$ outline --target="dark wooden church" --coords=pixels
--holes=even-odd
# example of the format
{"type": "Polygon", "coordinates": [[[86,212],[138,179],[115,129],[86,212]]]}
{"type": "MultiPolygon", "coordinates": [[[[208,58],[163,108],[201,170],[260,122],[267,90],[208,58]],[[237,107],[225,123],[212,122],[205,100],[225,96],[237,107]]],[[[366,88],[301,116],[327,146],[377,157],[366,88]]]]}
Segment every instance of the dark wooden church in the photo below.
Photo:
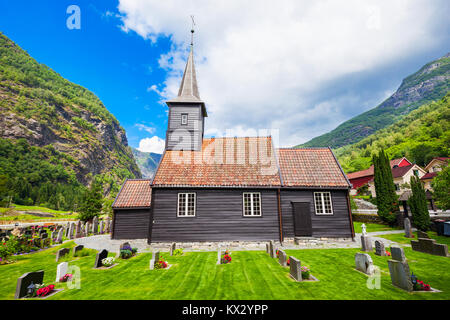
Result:
{"type": "Polygon", "coordinates": [[[114,215],[112,233],[112,239],[148,239],[148,243],[158,242],[237,241],[260,241],[273,240],[282,241],[296,237],[355,238],[350,210],[349,193],[351,185],[330,148],[275,149],[271,137],[216,138],[204,138],[205,119],[207,115],[205,103],[200,99],[195,70],[193,50],[192,46],[178,95],[175,99],[168,101],[169,117],[165,150],[155,176],[152,180],[126,180],[113,205],[114,215]]]}

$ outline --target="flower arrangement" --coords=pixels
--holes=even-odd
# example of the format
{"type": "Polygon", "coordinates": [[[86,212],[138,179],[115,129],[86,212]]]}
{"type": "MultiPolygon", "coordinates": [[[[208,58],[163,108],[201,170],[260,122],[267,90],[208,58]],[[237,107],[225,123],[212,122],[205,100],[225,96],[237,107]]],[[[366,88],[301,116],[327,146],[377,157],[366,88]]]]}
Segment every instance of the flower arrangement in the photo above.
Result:
{"type": "Polygon", "coordinates": [[[183,255],[183,249],[179,248],[180,249],[176,249],[173,251],[173,255],[176,256],[183,255]]]}
{"type": "Polygon", "coordinates": [[[54,285],[44,286],[46,285],[42,285],[38,287],[40,288],[38,290],[37,288],[36,295],[39,297],[44,297],[48,295],[54,291],[55,286],[54,285]]]}
{"type": "Polygon", "coordinates": [[[106,257],[108,258],[104,258],[102,261],[103,266],[108,267],[112,266],[114,264],[115,260],[113,257],[106,257]]]}
{"type": "Polygon", "coordinates": [[[222,258],[222,264],[226,264],[231,263],[232,259],[229,251],[228,250],[224,252],[224,256],[222,258]]]}
{"type": "Polygon", "coordinates": [[[160,257],[159,261],[155,263],[155,269],[164,269],[168,267],[168,265],[166,261],[165,261],[163,256],[160,256],[160,257]]]}
{"type": "Polygon", "coordinates": [[[413,290],[416,291],[431,291],[431,286],[428,284],[427,284],[420,280],[412,273],[411,276],[411,281],[413,284],[413,290]]]}
{"type": "Polygon", "coordinates": [[[290,259],[288,257],[287,262],[287,266],[290,266],[290,259]]]}
{"type": "Polygon", "coordinates": [[[276,250],[276,256],[278,259],[279,255],[279,250],[276,250]]]}
{"type": "Polygon", "coordinates": [[[387,249],[385,253],[386,255],[387,256],[391,256],[391,254],[387,249]]]}
{"type": "Polygon", "coordinates": [[[73,276],[72,274],[65,274],[64,276],[60,278],[60,282],[66,282],[71,280],[73,276]]]}
{"type": "Polygon", "coordinates": [[[135,255],[137,253],[138,249],[136,248],[132,248],[131,246],[127,245],[120,250],[120,258],[124,259],[128,259],[135,255]]]}
{"type": "Polygon", "coordinates": [[[303,280],[304,279],[309,279],[310,277],[310,271],[309,267],[305,266],[301,266],[301,271],[303,280]]]}

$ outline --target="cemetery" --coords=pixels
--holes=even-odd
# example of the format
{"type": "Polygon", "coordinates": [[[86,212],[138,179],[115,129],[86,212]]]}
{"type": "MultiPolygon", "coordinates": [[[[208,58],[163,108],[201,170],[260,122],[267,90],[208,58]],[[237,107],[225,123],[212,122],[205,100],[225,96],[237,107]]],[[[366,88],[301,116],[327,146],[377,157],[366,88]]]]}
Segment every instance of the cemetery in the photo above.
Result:
{"type": "Polygon", "coordinates": [[[182,243],[170,243],[163,249],[138,250],[125,240],[114,250],[107,249],[95,250],[74,242],[77,238],[101,233],[101,222],[83,225],[79,224],[24,229],[2,242],[1,248],[6,247],[6,243],[17,251],[17,255],[10,254],[2,261],[10,261],[0,266],[0,300],[27,299],[71,300],[117,299],[210,299],[214,300],[231,299],[371,299],[439,299],[450,300],[450,276],[447,272],[450,260],[447,256],[433,254],[407,245],[416,241],[432,240],[432,244],[448,244],[448,238],[437,236],[436,232],[421,233],[412,231],[412,238],[407,238],[401,229],[395,236],[404,241],[394,245],[382,236],[374,238],[370,233],[382,227],[357,225],[361,232],[359,247],[328,249],[297,249],[272,241],[265,243],[266,250],[232,250],[224,246],[216,251],[193,252],[184,248],[182,243]],[[81,275],[80,289],[67,289],[69,285],[76,277],[69,267],[78,267],[81,275]],[[368,289],[367,284],[369,278],[380,275],[380,289],[368,289]],[[8,239],[14,239],[20,246],[15,245],[8,239]],[[29,246],[30,240],[39,247],[29,246]]]}

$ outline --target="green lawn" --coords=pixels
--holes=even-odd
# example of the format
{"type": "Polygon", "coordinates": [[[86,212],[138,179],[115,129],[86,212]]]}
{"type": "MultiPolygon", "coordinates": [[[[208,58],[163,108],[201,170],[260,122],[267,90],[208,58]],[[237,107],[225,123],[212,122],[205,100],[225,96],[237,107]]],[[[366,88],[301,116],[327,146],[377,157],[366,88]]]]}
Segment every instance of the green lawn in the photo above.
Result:
{"type": "MultiPolygon", "coordinates": [[[[450,299],[450,259],[412,251],[406,247],[405,252],[413,272],[433,287],[445,291],[441,293],[418,293],[410,294],[392,286],[388,270],[387,257],[379,257],[371,254],[375,264],[381,268],[381,290],[371,290],[366,287],[367,277],[354,270],[354,256],[358,249],[287,250],[287,253],[300,259],[303,265],[308,265],[319,282],[309,282],[297,283],[290,279],[288,269],[280,266],[275,259],[271,259],[264,251],[237,251],[232,253],[233,262],[228,265],[216,265],[217,252],[186,253],[182,256],[174,257],[163,254],[173,266],[168,270],[149,270],[150,253],[142,253],[129,260],[121,260],[118,266],[108,270],[96,270],[92,268],[95,260],[95,251],[90,255],[69,263],[81,267],[81,289],[67,289],[48,299],[84,299],[98,299],[102,300],[113,299],[169,299],[210,299],[215,300],[240,299],[364,299],[450,299]]],[[[17,278],[28,271],[46,270],[44,282],[48,284],[54,283],[56,272],[55,252],[62,246],[27,256],[19,256],[15,264],[0,266],[0,300],[13,299],[17,278]]],[[[62,247],[74,247],[74,242],[68,242],[62,247]]],[[[66,286],[58,283],[57,288],[66,286]]]]}
{"type": "Polygon", "coordinates": [[[38,222],[42,220],[62,220],[60,219],[68,220],[72,220],[76,218],[77,214],[75,213],[67,215],[68,211],[60,211],[38,206],[30,206],[14,205],[13,204],[14,208],[0,208],[0,223],[17,222],[38,222]],[[54,217],[41,217],[29,214],[22,214],[17,211],[24,212],[28,211],[35,212],[49,213],[54,215],[54,217]]]}
{"type": "MultiPolygon", "coordinates": [[[[365,223],[367,232],[389,231],[396,230],[400,230],[400,228],[398,227],[391,227],[388,225],[379,224],[375,223],[365,223]]],[[[362,232],[361,228],[362,222],[353,222],[355,231],[355,233],[360,233],[362,232]]]]}
{"type": "MultiPolygon", "coordinates": [[[[403,232],[399,234],[395,234],[383,235],[378,236],[389,240],[404,244],[410,244],[411,239],[405,237],[403,232]]],[[[450,246],[450,237],[440,236],[437,235],[436,232],[428,231],[428,236],[429,234],[430,238],[435,239],[437,243],[446,244],[450,246]]],[[[415,236],[414,240],[417,240],[417,232],[413,232],[414,236],[415,236]]]]}

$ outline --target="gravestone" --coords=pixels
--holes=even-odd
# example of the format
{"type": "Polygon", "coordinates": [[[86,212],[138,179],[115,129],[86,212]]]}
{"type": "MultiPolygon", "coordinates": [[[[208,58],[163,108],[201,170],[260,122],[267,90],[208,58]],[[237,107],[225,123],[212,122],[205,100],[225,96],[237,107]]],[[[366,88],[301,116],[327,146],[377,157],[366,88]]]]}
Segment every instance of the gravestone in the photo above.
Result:
{"type": "Polygon", "coordinates": [[[266,253],[269,254],[270,254],[270,247],[269,243],[266,243],[266,253]]]}
{"type": "Polygon", "coordinates": [[[81,221],[78,221],[76,224],[75,236],[76,238],[80,238],[81,236],[81,221]]]}
{"type": "Polygon", "coordinates": [[[46,239],[48,238],[48,234],[49,233],[45,232],[40,234],[42,235],[40,236],[41,240],[46,239]]]}
{"type": "Polygon", "coordinates": [[[100,227],[99,233],[102,234],[104,233],[104,222],[102,219],[100,222],[100,225],[99,229],[100,227]]]}
{"type": "Polygon", "coordinates": [[[430,239],[429,235],[425,232],[418,230],[417,232],[418,238],[429,239],[430,239]]]}
{"type": "Polygon", "coordinates": [[[93,234],[96,235],[98,234],[98,218],[96,215],[93,220],[92,231],[93,234]]]}
{"type": "Polygon", "coordinates": [[[375,243],[375,254],[379,256],[386,256],[386,252],[384,243],[382,241],[376,240],[375,243]]]}
{"type": "Polygon", "coordinates": [[[364,223],[361,225],[362,231],[362,235],[365,236],[367,235],[366,229],[366,225],[364,223]]]}
{"type": "Polygon", "coordinates": [[[63,229],[60,229],[57,236],[56,241],[58,243],[62,243],[63,235],[63,229]]]}
{"type": "Polygon", "coordinates": [[[56,242],[57,233],[58,232],[54,231],[52,232],[51,233],[51,238],[53,242],[56,242]]]}
{"type": "Polygon", "coordinates": [[[55,282],[60,282],[60,279],[67,274],[69,264],[67,263],[69,262],[63,262],[59,264],[58,263],[57,270],[56,278],[55,282]]]}
{"type": "Polygon", "coordinates": [[[448,250],[448,246],[445,244],[438,244],[435,239],[432,239],[420,238],[416,241],[417,240],[411,240],[411,245],[413,250],[429,254],[447,257],[448,255],[449,257],[448,250]]]}
{"type": "Polygon", "coordinates": [[[89,236],[89,222],[86,222],[85,227],[85,237],[89,236]]]}
{"type": "Polygon", "coordinates": [[[75,225],[74,223],[70,223],[69,230],[69,234],[68,238],[72,240],[73,238],[74,240],[74,233],[75,225]]]}
{"type": "Polygon", "coordinates": [[[217,255],[217,264],[222,264],[222,251],[219,247],[217,255]]]}
{"type": "Polygon", "coordinates": [[[99,268],[103,266],[102,260],[108,257],[108,251],[105,249],[104,249],[97,253],[95,263],[94,268],[99,268]]]}
{"type": "Polygon", "coordinates": [[[84,248],[84,246],[82,245],[77,245],[77,246],[73,248],[73,255],[74,255],[79,251],[83,250],[84,248]]]}
{"type": "Polygon", "coordinates": [[[15,295],[15,299],[19,299],[24,297],[27,296],[27,290],[30,285],[33,284],[38,285],[36,284],[41,284],[43,283],[44,275],[44,271],[38,271],[36,272],[32,272],[24,274],[19,278],[18,278],[15,295]]]}
{"type": "Polygon", "coordinates": [[[361,236],[361,243],[362,249],[360,250],[367,252],[371,252],[373,251],[371,238],[367,236],[361,236]]]}
{"type": "Polygon", "coordinates": [[[409,238],[413,238],[411,223],[409,218],[405,218],[404,221],[404,223],[405,237],[409,238]]]}
{"type": "Polygon", "coordinates": [[[287,265],[287,257],[286,253],[282,250],[279,250],[278,261],[279,259],[279,264],[284,267],[288,266],[287,265]]]}
{"type": "Polygon", "coordinates": [[[70,249],[66,248],[61,248],[63,249],[58,250],[56,256],[56,262],[58,262],[61,258],[69,253],[70,253],[70,249]]]}
{"type": "Polygon", "coordinates": [[[176,249],[176,243],[172,243],[170,247],[170,256],[173,256],[173,254],[176,249]]]}
{"type": "Polygon", "coordinates": [[[388,260],[388,263],[391,280],[393,285],[405,290],[409,292],[413,291],[413,285],[411,279],[410,271],[409,266],[407,262],[402,248],[396,247],[391,247],[392,260],[388,260]]]}
{"type": "Polygon", "coordinates": [[[294,280],[298,282],[302,281],[301,264],[300,260],[299,260],[292,256],[289,257],[290,261],[290,275],[294,280]]]}
{"type": "Polygon", "coordinates": [[[150,270],[154,270],[155,268],[155,263],[159,262],[159,258],[160,252],[158,251],[154,251],[152,257],[152,259],[150,261],[150,270]]]}
{"type": "Polygon", "coordinates": [[[274,246],[274,242],[271,240],[269,243],[269,253],[271,258],[276,258],[276,253],[275,249],[276,250],[274,246]]]}
{"type": "Polygon", "coordinates": [[[110,219],[108,216],[105,221],[105,233],[110,233],[110,219]]]}
{"type": "Polygon", "coordinates": [[[368,275],[373,275],[375,271],[373,264],[373,262],[370,256],[370,255],[362,253],[356,253],[355,256],[355,263],[356,269],[368,275]]]}

